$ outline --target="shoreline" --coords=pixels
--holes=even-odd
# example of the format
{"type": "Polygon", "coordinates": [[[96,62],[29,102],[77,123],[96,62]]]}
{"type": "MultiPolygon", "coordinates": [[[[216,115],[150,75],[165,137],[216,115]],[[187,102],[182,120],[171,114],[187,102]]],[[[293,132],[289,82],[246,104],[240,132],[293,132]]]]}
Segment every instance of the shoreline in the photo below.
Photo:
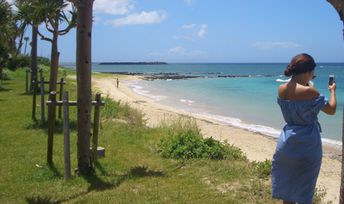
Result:
{"type": "MultiPolygon", "coordinates": [[[[278,139],[280,133],[280,129],[270,126],[253,123],[248,123],[238,118],[208,112],[204,112],[200,110],[202,112],[198,112],[199,110],[186,109],[177,104],[168,104],[160,102],[161,97],[165,98],[165,96],[156,95],[152,95],[145,89],[141,90],[141,86],[135,83],[141,80],[143,81],[150,80],[166,80],[166,78],[159,78],[149,79],[155,75],[150,76],[144,75],[133,75],[139,78],[136,80],[129,80],[125,84],[130,90],[139,95],[151,99],[155,103],[173,108],[179,110],[184,110],[188,113],[194,117],[201,118],[207,120],[213,121],[220,124],[227,125],[249,131],[253,133],[262,134],[263,136],[270,137],[274,139],[278,139]]],[[[342,144],[342,140],[336,140],[322,137],[322,141],[325,152],[339,159],[342,153],[341,150],[342,144]]],[[[194,103],[196,101],[191,101],[187,99],[181,98],[180,101],[189,105],[194,103]]],[[[167,80],[179,80],[179,78],[167,78],[167,80]]],[[[186,77],[182,79],[187,79],[186,77]]]]}
{"type": "MultiPolygon", "coordinates": [[[[120,100],[129,103],[132,107],[141,110],[146,116],[147,120],[147,125],[151,127],[155,127],[159,125],[162,119],[173,118],[180,116],[187,116],[195,118],[205,137],[213,137],[213,138],[221,141],[225,141],[241,149],[250,161],[263,161],[267,159],[271,160],[276,146],[277,138],[265,135],[261,133],[253,132],[246,130],[224,123],[204,117],[202,117],[193,113],[162,105],[147,97],[139,94],[130,89],[123,81],[120,84],[119,88],[116,88],[115,77],[101,77],[92,75],[92,79],[94,86],[104,94],[115,100],[120,100]]],[[[341,154],[341,149],[332,145],[324,143],[323,144],[323,160],[317,184],[317,189],[326,189],[326,193],[325,200],[328,201],[338,202],[340,183],[341,163],[339,159],[341,154]]],[[[140,76],[131,76],[119,75],[120,80],[132,81],[143,80],[140,76]]]]}

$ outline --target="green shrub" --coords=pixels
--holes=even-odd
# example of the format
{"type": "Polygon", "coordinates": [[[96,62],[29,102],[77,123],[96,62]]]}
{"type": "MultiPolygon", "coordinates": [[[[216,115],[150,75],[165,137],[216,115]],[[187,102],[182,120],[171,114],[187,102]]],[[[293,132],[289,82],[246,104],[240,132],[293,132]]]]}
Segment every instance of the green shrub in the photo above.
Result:
{"type": "Polygon", "coordinates": [[[1,80],[11,80],[13,78],[12,75],[12,71],[11,71],[7,69],[3,69],[2,71],[2,75],[0,77],[1,80]]]}
{"type": "Polygon", "coordinates": [[[238,148],[225,142],[226,143],[221,143],[221,142],[210,137],[210,138],[203,139],[208,149],[208,154],[211,159],[221,159],[240,160],[246,160],[246,158],[240,148],[238,148]]]}
{"type": "Polygon", "coordinates": [[[167,158],[184,159],[197,158],[201,158],[205,156],[206,155],[202,155],[205,153],[205,147],[201,137],[197,135],[192,132],[186,132],[175,136],[162,141],[160,148],[160,152],[163,157],[167,158]]]}
{"type": "MultiPolygon", "coordinates": [[[[195,121],[191,119],[184,120],[180,118],[171,122],[170,128],[168,131],[168,136],[162,139],[159,145],[158,151],[163,157],[168,158],[180,159],[203,158],[218,160],[223,159],[240,160],[246,158],[243,154],[240,149],[226,143],[222,143],[212,138],[208,138],[204,139],[195,121]]],[[[167,124],[165,121],[162,126],[167,129],[167,124]]]]}
{"type": "Polygon", "coordinates": [[[40,64],[50,67],[50,63],[51,64],[49,59],[48,58],[39,56],[38,58],[37,56],[37,60],[38,64],[40,64]]]}
{"type": "Polygon", "coordinates": [[[253,165],[253,168],[256,172],[259,178],[268,178],[271,174],[272,167],[272,163],[271,160],[267,160],[267,158],[265,161],[259,162],[254,161],[250,163],[253,165]]]}
{"type": "Polygon", "coordinates": [[[30,65],[30,60],[31,60],[29,56],[28,56],[19,55],[15,57],[10,59],[9,60],[7,64],[7,67],[11,70],[13,71],[17,69],[17,68],[26,67],[30,65]]]}

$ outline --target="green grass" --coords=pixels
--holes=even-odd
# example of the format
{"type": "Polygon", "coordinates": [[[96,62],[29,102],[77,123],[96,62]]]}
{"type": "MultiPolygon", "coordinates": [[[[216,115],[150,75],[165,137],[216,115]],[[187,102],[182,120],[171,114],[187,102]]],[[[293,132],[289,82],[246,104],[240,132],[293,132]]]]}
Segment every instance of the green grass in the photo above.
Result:
{"type": "MultiPolygon", "coordinates": [[[[12,80],[2,82],[0,90],[0,146],[0,167],[0,203],[163,203],[277,203],[278,201],[271,199],[271,189],[269,175],[269,163],[256,164],[243,160],[224,159],[220,160],[200,159],[181,160],[164,158],[158,153],[160,138],[169,137],[169,133],[163,128],[147,128],[144,124],[143,115],[126,104],[111,101],[106,98],[107,106],[103,107],[99,139],[99,145],[106,148],[105,158],[100,158],[95,165],[95,176],[78,176],[74,173],[70,180],[65,181],[63,177],[64,172],[63,155],[63,138],[60,119],[57,123],[57,127],[54,138],[53,166],[47,166],[46,161],[47,137],[47,129],[41,127],[39,120],[35,122],[31,120],[32,96],[24,94],[25,88],[24,84],[25,74],[22,69],[12,73],[12,80]]],[[[72,124],[71,139],[71,152],[72,170],[76,169],[76,107],[70,107],[70,118],[72,124]]],[[[65,90],[69,90],[71,101],[76,98],[76,82],[69,79],[65,90]]],[[[40,114],[38,107],[37,118],[40,114]]]]}

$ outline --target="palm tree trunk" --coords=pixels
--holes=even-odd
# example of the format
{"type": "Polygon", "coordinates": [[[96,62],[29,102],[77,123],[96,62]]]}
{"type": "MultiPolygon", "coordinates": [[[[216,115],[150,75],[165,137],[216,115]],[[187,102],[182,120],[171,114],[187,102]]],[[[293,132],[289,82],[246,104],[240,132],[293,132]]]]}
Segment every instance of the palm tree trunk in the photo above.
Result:
{"type": "Polygon", "coordinates": [[[77,0],[75,4],[78,12],[77,17],[77,44],[76,59],[77,81],[77,89],[78,111],[77,113],[78,117],[78,139],[77,144],[78,166],[79,172],[83,174],[87,174],[91,173],[92,168],[90,162],[90,140],[91,132],[90,134],[91,122],[91,44],[92,22],[92,14],[93,0],[77,0]]]}
{"type": "Polygon", "coordinates": [[[32,81],[37,81],[37,40],[38,30],[38,26],[34,25],[32,27],[32,34],[31,51],[31,75],[30,90],[33,91],[33,86],[34,88],[32,81]]]}
{"type": "MultiPolygon", "coordinates": [[[[344,109],[343,109],[342,128],[342,157],[341,176],[341,180],[340,191],[339,204],[344,204],[344,109]]],[[[343,23],[343,27],[344,25],[344,0],[327,0],[335,9],[339,15],[340,18],[343,23]]],[[[343,40],[344,38],[344,29],[343,31],[343,40]]]]}
{"type": "MultiPolygon", "coordinates": [[[[20,35],[20,37],[18,45],[16,52],[16,57],[21,51],[21,47],[22,49],[24,34],[26,33],[22,32],[20,35]]],[[[25,56],[25,53],[24,54],[25,56]]]]}
{"type": "MultiPolygon", "coordinates": [[[[56,91],[57,85],[58,70],[59,62],[58,43],[58,38],[59,32],[58,34],[59,25],[59,21],[58,16],[60,15],[56,15],[56,17],[54,20],[54,29],[52,42],[51,53],[51,60],[50,79],[50,85],[49,89],[51,93],[51,91],[56,91]]],[[[55,12],[58,13],[60,13],[60,11],[55,12]]]]}

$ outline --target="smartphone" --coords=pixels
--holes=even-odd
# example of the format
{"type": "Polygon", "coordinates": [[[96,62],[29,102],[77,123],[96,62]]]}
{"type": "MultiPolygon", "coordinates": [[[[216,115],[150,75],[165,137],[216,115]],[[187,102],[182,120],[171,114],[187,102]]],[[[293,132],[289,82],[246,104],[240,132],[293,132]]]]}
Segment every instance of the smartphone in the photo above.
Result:
{"type": "Polygon", "coordinates": [[[329,75],[329,83],[330,87],[335,81],[335,79],[334,75],[329,75]]]}

